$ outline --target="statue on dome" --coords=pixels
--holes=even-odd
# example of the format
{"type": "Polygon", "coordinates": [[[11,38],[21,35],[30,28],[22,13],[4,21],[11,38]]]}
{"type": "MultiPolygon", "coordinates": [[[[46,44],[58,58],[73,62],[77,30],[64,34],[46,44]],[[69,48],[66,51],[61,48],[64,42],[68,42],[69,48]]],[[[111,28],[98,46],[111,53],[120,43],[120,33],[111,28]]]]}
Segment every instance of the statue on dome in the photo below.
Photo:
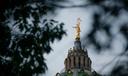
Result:
{"type": "Polygon", "coordinates": [[[81,32],[80,27],[80,23],[81,19],[79,18],[78,17],[76,27],[74,27],[76,30],[76,39],[80,39],[80,30],[81,32]]]}

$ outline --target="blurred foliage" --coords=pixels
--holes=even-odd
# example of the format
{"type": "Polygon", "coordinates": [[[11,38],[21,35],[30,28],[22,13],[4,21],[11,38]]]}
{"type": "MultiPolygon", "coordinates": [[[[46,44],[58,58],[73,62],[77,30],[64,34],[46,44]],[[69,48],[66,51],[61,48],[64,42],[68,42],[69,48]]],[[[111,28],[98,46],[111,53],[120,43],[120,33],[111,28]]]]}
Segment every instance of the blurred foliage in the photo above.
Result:
{"type": "Polygon", "coordinates": [[[85,36],[86,42],[85,40],[86,44],[84,45],[88,46],[92,45],[94,46],[96,51],[100,53],[101,52],[105,52],[105,50],[111,50],[112,47],[113,49],[113,44],[114,40],[116,40],[118,36],[122,36],[122,37],[124,40],[125,41],[118,44],[122,44],[123,48],[121,53],[118,56],[119,59],[117,60],[116,64],[113,69],[109,76],[128,76],[128,60],[120,60],[122,57],[127,58],[128,58],[128,22],[127,20],[128,18],[123,19],[122,17],[127,17],[128,11],[128,0],[87,0],[91,7],[88,7],[95,10],[93,14],[93,21],[91,31],[85,36]],[[115,27],[117,30],[116,34],[115,32],[115,27]],[[105,38],[104,42],[103,40],[102,42],[102,38],[105,38]],[[93,7],[95,8],[92,8],[93,7]]]}
{"type": "Polygon", "coordinates": [[[50,2],[49,4],[47,0],[1,0],[0,3],[0,76],[24,76],[22,75],[28,76],[37,75],[41,73],[45,73],[45,72],[47,69],[44,56],[45,52],[47,55],[52,50],[51,45],[55,40],[61,40],[63,35],[66,34],[64,29],[63,28],[64,23],[59,23],[59,22],[52,19],[46,19],[42,18],[48,13],[46,12],[54,12],[54,8],[50,6],[50,2]]]}
{"type": "Polygon", "coordinates": [[[123,62],[119,65],[117,66],[119,67],[114,67],[114,68],[111,73],[110,76],[127,76],[128,74],[128,61],[121,61],[123,62]]]}
{"type": "MultiPolygon", "coordinates": [[[[113,30],[114,30],[115,26],[119,27],[119,31],[118,34],[120,34],[125,38],[126,42],[126,46],[123,48],[127,48],[124,50],[128,50],[128,23],[126,22],[122,23],[122,24],[117,25],[113,24],[116,23],[116,20],[120,20],[117,22],[121,21],[123,22],[123,18],[122,21],[121,18],[122,14],[126,14],[127,16],[128,10],[128,0],[88,0],[88,3],[91,5],[89,6],[96,7],[91,9],[97,10],[95,11],[94,11],[93,15],[93,19],[92,28],[90,32],[88,33],[86,37],[87,41],[86,45],[90,44],[91,46],[91,44],[95,46],[96,50],[100,52],[101,51],[104,49],[108,49],[111,48],[112,45],[111,45],[115,38],[114,35],[115,35],[113,30]],[[98,35],[100,39],[101,38],[104,36],[108,39],[104,39],[107,41],[102,42],[102,41],[98,39],[97,35],[98,35]],[[98,33],[101,32],[103,33],[98,33]]],[[[92,7],[88,7],[90,8],[92,7]]]]}

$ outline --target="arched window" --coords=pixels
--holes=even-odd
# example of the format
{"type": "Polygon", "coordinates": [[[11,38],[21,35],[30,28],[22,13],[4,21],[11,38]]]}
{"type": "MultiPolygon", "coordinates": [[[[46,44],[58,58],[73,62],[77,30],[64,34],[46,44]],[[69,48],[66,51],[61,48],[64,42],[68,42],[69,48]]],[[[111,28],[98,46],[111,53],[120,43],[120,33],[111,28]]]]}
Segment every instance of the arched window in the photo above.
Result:
{"type": "Polygon", "coordinates": [[[81,58],[79,57],[78,61],[79,59],[78,63],[78,67],[81,68],[81,64],[80,61],[81,63],[81,58]]]}
{"type": "Polygon", "coordinates": [[[75,60],[75,56],[73,57],[74,59],[73,64],[74,62],[74,68],[76,65],[75,60]]]}
{"type": "Polygon", "coordinates": [[[84,65],[82,66],[86,67],[86,62],[87,64],[86,60],[87,60],[84,56],[84,62],[83,63],[84,65]]]}
{"type": "Polygon", "coordinates": [[[64,65],[65,63],[65,67],[67,70],[67,59],[66,57],[65,61],[64,65]]]}
{"type": "Polygon", "coordinates": [[[69,70],[71,67],[71,60],[69,56],[69,70]]]}

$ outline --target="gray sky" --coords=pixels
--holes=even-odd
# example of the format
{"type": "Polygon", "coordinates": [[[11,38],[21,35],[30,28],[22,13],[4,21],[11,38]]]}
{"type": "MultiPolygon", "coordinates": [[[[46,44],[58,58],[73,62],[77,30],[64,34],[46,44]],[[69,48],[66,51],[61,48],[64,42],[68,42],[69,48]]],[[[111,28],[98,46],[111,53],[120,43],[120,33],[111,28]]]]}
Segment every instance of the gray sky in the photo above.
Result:
{"type": "MultiPolygon", "coordinates": [[[[76,25],[76,21],[78,17],[80,17],[82,21],[81,22],[81,37],[87,33],[88,33],[88,30],[91,29],[90,25],[91,27],[92,18],[91,20],[92,16],[92,11],[94,10],[91,10],[83,8],[84,9],[80,8],[71,8],[69,9],[61,9],[60,11],[60,8],[56,17],[53,18],[58,21],[66,23],[65,24],[65,26],[64,26],[67,31],[67,36],[64,36],[62,40],[58,42],[57,40],[52,46],[53,50],[55,50],[50,53],[50,54],[44,56],[46,56],[46,60],[48,68],[48,70],[44,76],[54,76],[56,73],[61,71],[64,67],[64,59],[66,58],[68,51],[68,49],[73,47],[74,38],[75,34],[74,36],[75,31],[72,27],[76,25]]],[[[115,65],[113,64],[105,69],[103,69],[104,66],[111,61],[112,61],[112,59],[116,56],[112,54],[116,52],[111,53],[113,52],[105,52],[100,54],[100,55],[96,53],[95,52],[92,48],[86,48],[88,51],[90,59],[91,57],[92,63],[92,68],[98,72],[103,73],[107,73],[105,72],[110,71],[112,65],[115,65]]],[[[115,45],[113,49],[114,50],[120,50],[122,49],[121,44],[117,44],[119,45],[115,45]]],[[[118,42],[122,42],[123,39],[117,37],[118,42]]],[[[79,4],[74,2],[73,4],[79,4]]],[[[116,44],[118,43],[114,43],[112,44],[116,44]]],[[[119,51],[117,53],[118,55],[119,51]]],[[[81,3],[80,1],[79,3],[81,3]]]]}

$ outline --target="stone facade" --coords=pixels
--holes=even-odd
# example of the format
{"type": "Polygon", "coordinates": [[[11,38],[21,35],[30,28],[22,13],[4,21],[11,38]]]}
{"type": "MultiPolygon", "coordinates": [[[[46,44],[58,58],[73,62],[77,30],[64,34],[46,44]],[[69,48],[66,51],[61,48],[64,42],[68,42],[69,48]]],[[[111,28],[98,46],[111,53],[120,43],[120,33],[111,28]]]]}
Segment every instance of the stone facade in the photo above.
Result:
{"type": "Polygon", "coordinates": [[[78,38],[76,39],[75,39],[73,48],[71,48],[68,50],[68,54],[66,58],[65,59],[64,63],[65,67],[64,70],[59,73],[56,74],[56,76],[101,76],[98,74],[93,70],[92,70],[91,66],[92,62],[89,56],[88,57],[88,53],[86,49],[85,51],[81,46],[81,42],[79,38],[78,38]]]}
{"type": "Polygon", "coordinates": [[[66,71],[74,69],[81,69],[91,71],[91,64],[92,62],[88,56],[88,54],[87,50],[85,50],[81,48],[81,44],[80,40],[76,39],[76,41],[74,43],[74,47],[73,48],[68,50],[68,54],[67,57],[64,62],[65,66],[65,69],[66,71]]]}
{"type": "Polygon", "coordinates": [[[72,49],[71,47],[68,51],[68,54],[66,58],[65,59],[64,63],[65,67],[65,70],[63,72],[55,74],[57,75],[55,76],[93,76],[91,70],[92,70],[91,67],[92,62],[89,56],[88,57],[88,53],[86,49],[85,51],[81,46],[81,42],[79,38],[76,38],[74,42],[74,45],[72,49]]]}

